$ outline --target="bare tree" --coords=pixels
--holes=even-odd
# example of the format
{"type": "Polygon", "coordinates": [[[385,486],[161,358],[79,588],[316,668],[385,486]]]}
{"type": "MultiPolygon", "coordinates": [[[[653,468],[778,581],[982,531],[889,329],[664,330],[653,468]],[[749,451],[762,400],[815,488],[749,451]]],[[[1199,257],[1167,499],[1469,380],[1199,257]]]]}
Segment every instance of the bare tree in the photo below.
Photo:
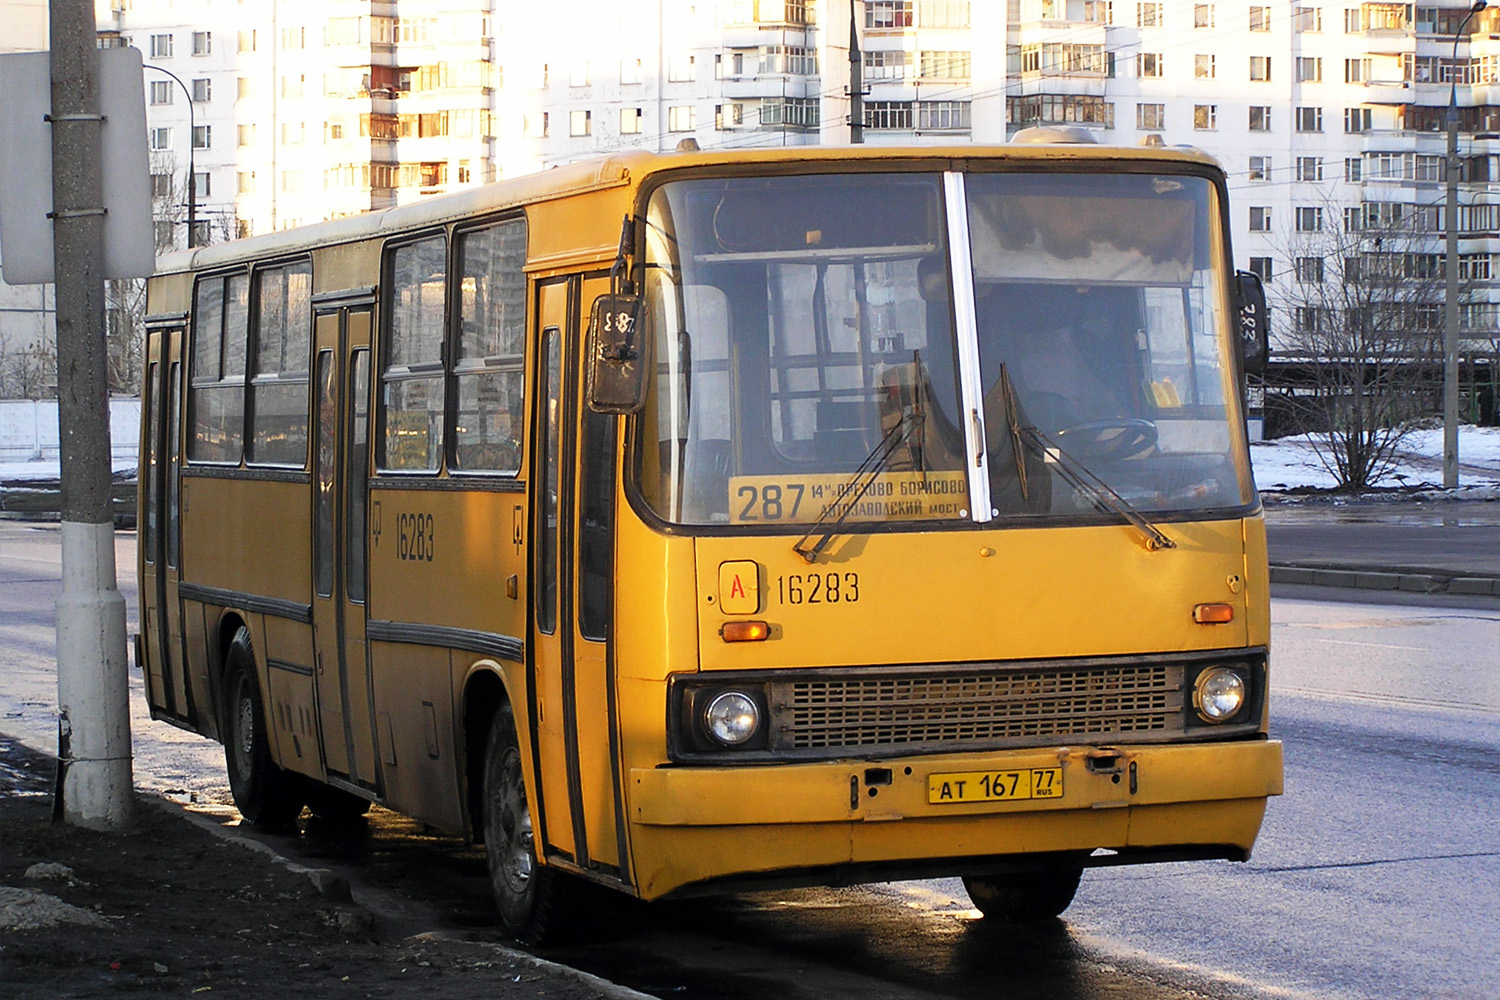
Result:
{"type": "Polygon", "coordinates": [[[9,338],[0,333],[0,399],[40,399],[55,396],[57,384],[56,352],[53,337],[43,337],[22,346],[13,346],[9,338]]]}
{"type": "Polygon", "coordinates": [[[1361,489],[1375,485],[1394,469],[1398,447],[1415,419],[1436,412],[1441,388],[1442,329],[1445,288],[1443,255],[1433,208],[1390,203],[1353,205],[1325,204],[1296,209],[1295,229],[1282,243],[1286,282],[1275,324],[1288,375],[1276,389],[1297,430],[1309,432],[1318,458],[1344,489],[1361,489]]]}

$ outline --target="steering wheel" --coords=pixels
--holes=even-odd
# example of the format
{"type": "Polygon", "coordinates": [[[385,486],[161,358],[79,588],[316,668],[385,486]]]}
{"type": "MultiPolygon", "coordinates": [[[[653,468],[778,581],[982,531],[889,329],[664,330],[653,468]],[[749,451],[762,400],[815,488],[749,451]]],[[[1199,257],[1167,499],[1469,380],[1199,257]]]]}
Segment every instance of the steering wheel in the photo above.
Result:
{"type": "Polygon", "coordinates": [[[1136,418],[1115,418],[1082,423],[1058,430],[1054,435],[1060,447],[1080,460],[1093,459],[1115,460],[1136,457],[1155,445],[1158,438],[1157,427],[1153,422],[1136,418]]]}

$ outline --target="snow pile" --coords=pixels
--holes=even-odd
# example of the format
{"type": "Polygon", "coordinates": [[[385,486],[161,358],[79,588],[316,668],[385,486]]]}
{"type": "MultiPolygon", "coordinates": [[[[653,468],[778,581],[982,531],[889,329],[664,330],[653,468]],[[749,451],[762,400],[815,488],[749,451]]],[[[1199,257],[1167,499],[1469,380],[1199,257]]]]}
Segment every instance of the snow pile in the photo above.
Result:
{"type": "MultiPolygon", "coordinates": [[[[1302,488],[1333,489],[1338,484],[1334,475],[1323,465],[1314,447],[1314,435],[1307,434],[1251,444],[1251,456],[1257,487],[1262,491],[1282,491],[1302,488]]],[[[1500,428],[1466,425],[1459,428],[1460,488],[1442,494],[1457,499],[1500,499],[1500,428]]],[[[1395,464],[1375,485],[1385,488],[1442,488],[1442,427],[1424,427],[1411,430],[1398,444],[1395,464]]]]}

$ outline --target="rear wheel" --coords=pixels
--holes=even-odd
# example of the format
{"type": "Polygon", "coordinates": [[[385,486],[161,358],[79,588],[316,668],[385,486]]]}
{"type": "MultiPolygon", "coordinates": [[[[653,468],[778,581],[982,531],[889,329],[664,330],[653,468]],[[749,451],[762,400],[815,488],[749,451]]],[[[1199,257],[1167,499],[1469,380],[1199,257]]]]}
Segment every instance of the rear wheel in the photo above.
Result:
{"type": "Polygon", "coordinates": [[[483,778],[485,846],[492,888],[502,924],[509,933],[533,945],[556,938],[560,925],[566,877],[537,863],[532,816],[527,799],[522,765],[514,723],[507,708],[502,705],[494,719],[487,744],[483,778]]]}
{"type": "Polygon", "coordinates": [[[1082,868],[1067,868],[1000,876],[968,876],[963,879],[966,890],[975,906],[987,919],[1014,923],[1039,921],[1055,918],[1065,911],[1072,901],[1081,880],[1082,868]]]}
{"type": "Polygon", "coordinates": [[[228,652],[225,676],[225,720],[224,741],[228,778],[234,802],[243,817],[257,827],[285,827],[298,815],[304,803],[302,783],[297,776],[279,767],[270,755],[264,708],[256,681],[254,656],[248,629],[242,628],[235,635],[228,652]]]}

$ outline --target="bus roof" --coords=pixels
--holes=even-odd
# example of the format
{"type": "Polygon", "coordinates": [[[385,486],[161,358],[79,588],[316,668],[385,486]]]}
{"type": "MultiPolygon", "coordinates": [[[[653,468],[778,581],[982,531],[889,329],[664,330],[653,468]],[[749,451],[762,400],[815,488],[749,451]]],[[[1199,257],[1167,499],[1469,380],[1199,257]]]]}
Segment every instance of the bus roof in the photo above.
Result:
{"type": "Polygon", "coordinates": [[[553,198],[630,184],[657,172],[684,168],[750,164],[827,163],[858,161],[922,162],[1050,160],[1056,162],[1134,162],[1221,167],[1213,157],[1193,147],[1113,146],[1086,144],[1016,144],[949,146],[814,146],[657,153],[634,150],[571,164],[455,192],[428,197],[409,204],[204,247],[170,253],[157,258],[156,275],[203,269],[405,232],[553,198]]]}

